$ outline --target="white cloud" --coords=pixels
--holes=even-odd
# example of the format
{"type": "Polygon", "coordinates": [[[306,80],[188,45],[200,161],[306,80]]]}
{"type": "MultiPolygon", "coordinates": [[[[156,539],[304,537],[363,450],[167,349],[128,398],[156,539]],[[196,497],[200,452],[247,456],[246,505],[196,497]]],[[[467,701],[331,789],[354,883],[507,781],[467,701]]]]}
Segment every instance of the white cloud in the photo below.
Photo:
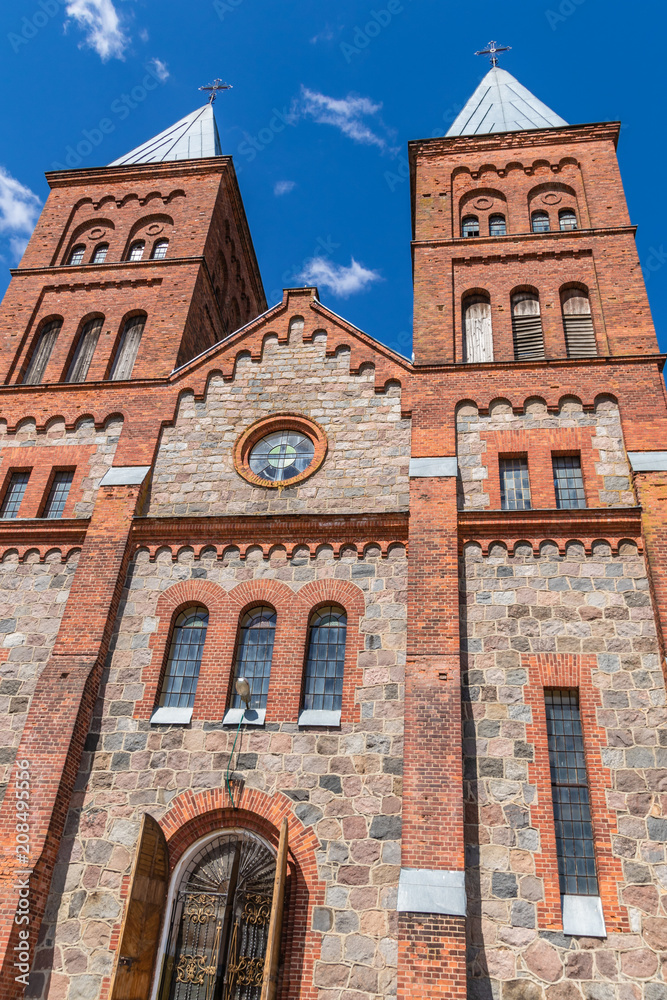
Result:
{"type": "Polygon", "coordinates": [[[274,194],[277,196],[281,196],[290,193],[296,186],[296,182],[289,180],[275,182],[274,189],[274,194]]]}
{"type": "Polygon", "coordinates": [[[41,202],[38,196],[8,173],[4,168],[0,167],[0,232],[6,232],[10,234],[31,234],[39,214],[41,202]]]}
{"type": "Polygon", "coordinates": [[[29,237],[11,237],[9,241],[12,254],[16,263],[20,262],[29,241],[29,237]]]}
{"type": "Polygon", "coordinates": [[[373,283],[382,279],[378,272],[366,268],[353,258],[349,267],[335,264],[325,257],[315,257],[307,261],[301,274],[297,276],[299,280],[318,285],[331,291],[333,295],[344,298],[365,290],[373,283]]]}
{"type": "Polygon", "coordinates": [[[154,56],[149,62],[160,82],[164,82],[169,78],[170,74],[166,63],[154,56]]]}
{"type": "Polygon", "coordinates": [[[368,98],[350,94],[342,99],[333,98],[302,86],[301,91],[301,112],[318,123],[331,125],[337,128],[347,136],[357,142],[368,145],[374,145],[385,151],[387,147],[387,140],[372,129],[363,118],[372,118],[382,125],[378,115],[382,107],[382,103],[375,103],[368,98]]]}
{"type": "Polygon", "coordinates": [[[129,40],[122,27],[121,20],[112,0],[67,0],[66,13],[86,34],[85,43],[97,52],[104,62],[113,57],[122,59],[129,40]]]}
{"type": "Polygon", "coordinates": [[[310,44],[316,44],[321,41],[331,41],[334,37],[334,30],[327,24],[322,30],[314,35],[310,40],[310,44]]]}

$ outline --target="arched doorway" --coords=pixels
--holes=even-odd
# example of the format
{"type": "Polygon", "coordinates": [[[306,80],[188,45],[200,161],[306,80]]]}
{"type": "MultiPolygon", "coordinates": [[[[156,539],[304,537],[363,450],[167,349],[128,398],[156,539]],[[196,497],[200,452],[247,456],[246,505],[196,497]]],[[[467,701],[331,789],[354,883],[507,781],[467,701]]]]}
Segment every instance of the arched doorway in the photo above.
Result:
{"type": "Polygon", "coordinates": [[[277,863],[275,853],[261,838],[248,831],[226,831],[217,835],[198,848],[181,871],[173,893],[166,951],[159,994],[160,1000],[260,1000],[265,976],[265,962],[272,930],[271,923],[277,863]]]}

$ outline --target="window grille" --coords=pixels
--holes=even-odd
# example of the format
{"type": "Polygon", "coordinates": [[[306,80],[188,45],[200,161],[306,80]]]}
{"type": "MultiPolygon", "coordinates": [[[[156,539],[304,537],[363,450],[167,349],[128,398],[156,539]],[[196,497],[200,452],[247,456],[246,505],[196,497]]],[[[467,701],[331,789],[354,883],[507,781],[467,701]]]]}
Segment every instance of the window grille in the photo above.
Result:
{"type": "Polygon", "coordinates": [[[202,606],[195,606],[181,612],[175,622],[160,699],[160,707],[192,708],[194,704],[196,689],[208,624],[208,610],[202,606]]]}
{"type": "Polygon", "coordinates": [[[561,294],[562,314],[568,358],[592,357],[597,356],[597,347],[588,294],[581,289],[571,288],[561,294]]]}
{"type": "Polygon", "coordinates": [[[576,456],[553,456],[553,464],[554,484],[556,500],[557,508],[585,508],[586,504],[580,457],[576,456]]]}
{"type": "Polygon", "coordinates": [[[570,209],[564,209],[559,212],[559,223],[561,231],[574,230],[578,229],[576,213],[570,209]]]}
{"type": "Polygon", "coordinates": [[[0,509],[0,518],[5,519],[11,519],[16,518],[26,489],[30,474],[28,471],[18,471],[12,473],[0,509]]]}
{"type": "Polygon", "coordinates": [[[110,379],[114,381],[129,379],[137,356],[144,328],[145,316],[139,315],[130,318],[126,321],[111,372],[110,379]]]}
{"type": "Polygon", "coordinates": [[[557,852],[561,894],[571,895],[598,895],[593,833],[578,691],[574,689],[556,689],[545,689],[546,719],[557,852]]]}
{"type": "Polygon", "coordinates": [[[152,259],[165,259],[169,243],[168,239],[163,239],[155,242],[152,253],[152,259]]]}
{"type": "Polygon", "coordinates": [[[69,383],[85,382],[102,327],[103,317],[97,317],[87,322],[80,335],[77,347],[66,377],[65,381],[69,383]]]}
{"type": "Polygon", "coordinates": [[[58,471],[54,475],[42,516],[48,519],[61,519],[73,479],[73,471],[58,471]]]}
{"type": "Polygon", "coordinates": [[[480,230],[478,217],[474,216],[467,216],[462,221],[462,237],[475,237],[479,236],[480,230]]]}
{"type": "Polygon", "coordinates": [[[526,510],[531,509],[531,497],[527,458],[507,458],[500,460],[500,474],[501,508],[508,510],[526,510]]]}
{"type": "Polygon", "coordinates": [[[537,294],[530,292],[519,292],[512,295],[512,323],[515,360],[519,361],[544,360],[544,342],[539,299],[537,294]]]}
{"type": "Polygon", "coordinates": [[[548,213],[543,211],[537,211],[532,214],[531,220],[532,222],[532,231],[535,233],[542,233],[550,231],[550,219],[548,213]]]}
{"type": "Polygon", "coordinates": [[[92,263],[97,264],[103,263],[105,262],[108,250],[108,244],[99,244],[95,249],[92,260],[92,263]]]}
{"type": "Polygon", "coordinates": [[[46,368],[62,325],[62,320],[54,319],[43,327],[23,380],[23,384],[37,384],[42,381],[46,368]]]}
{"type": "MultiPolygon", "coordinates": [[[[261,606],[252,609],[242,616],[239,632],[234,678],[245,677],[250,685],[251,696],[250,707],[254,709],[265,709],[267,700],[276,626],[276,611],[268,606],[261,606]]],[[[234,687],[231,704],[231,708],[244,708],[244,704],[234,687]]]]}
{"type": "Polygon", "coordinates": [[[143,258],[143,254],[145,249],[145,241],[136,241],[131,245],[128,258],[131,261],[139,261],[143,258]]]}
{"type": "Polygon", "coordinates": [[[82,263],[85,253],[85,249],[86,249],[84,245],[77,245],[72,249],[69,260],[69,265],[72,266],[80,265],[82,263]]]}
{"type": "Polygon", "coordinates": [[[463,303],[464,319],[464,361],[468,363],[493,361],[493,344],[491,306],[488,296],[480,295],[473,295],[465,298],[463,303]]]}
{"type": "Polygon", "coordinates": [[[495,214],[490,216],[489,221],[489,232],[491,236],[502,236],[506,235],[506,220],[504,215],[500,214],[495,214]]]}
{"type": "Polygon", "coordinates": [[[318,609],[312,616],[310,622],[308,648],[305,676],[304,710],[341,710],[342,700],[347,620],[343,609],[333,605],[318,609]]]}

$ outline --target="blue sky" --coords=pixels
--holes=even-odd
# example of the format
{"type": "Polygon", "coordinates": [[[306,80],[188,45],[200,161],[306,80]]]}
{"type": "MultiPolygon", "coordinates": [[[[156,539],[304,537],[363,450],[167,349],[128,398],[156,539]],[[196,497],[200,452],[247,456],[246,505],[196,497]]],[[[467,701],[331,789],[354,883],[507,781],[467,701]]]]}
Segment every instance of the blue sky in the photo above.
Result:
{"type": "Polygon", "coordinates": [[[269,304],[278,300],[283,286],[317,281],[324,303],[385,343],[410,355],[412,316],[409,185],[405,175],[407,140],[442,135],[488,68],[487,60],[472,55],[492,38],[512,47],[500,64],[570,123],[621,119],[619,155],[632,221],[639,226],[638,243],[661,348],[667,350],[667,200],[663,191],[667,144],[661,40],[667,27],[666,4],[642,0],[640,9],[614,0],[482,0],[467,5],[441,0],[136,0],[21,0],[0,5],[0,76],[2,83],[0,166],[0,294],[4,290],[48,191],[43,172],[82,154],[79,166],[103,166],[202,104],[197,87],[219,76],[234,86],[215,102],[224,153],[233,154],[269,304]],[[105,134],[97,126],[106,117],[114,127],[105,134]]]}

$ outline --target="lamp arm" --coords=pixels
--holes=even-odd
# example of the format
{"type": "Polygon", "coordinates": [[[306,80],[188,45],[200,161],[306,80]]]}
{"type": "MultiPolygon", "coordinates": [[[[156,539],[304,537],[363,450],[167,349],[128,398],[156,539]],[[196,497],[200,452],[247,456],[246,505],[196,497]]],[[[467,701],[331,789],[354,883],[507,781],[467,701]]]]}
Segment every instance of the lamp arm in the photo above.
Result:
{"type": "Polygon", "coordinates": [[[244,707],[240,718],[232,748],[228,760],[225,778],[225,784],[233,809],[235,810],[239,807],[234,801],[230,778],[230,772],[231,764],[235,750],[236,745],[246,710],[244,707]]]}

